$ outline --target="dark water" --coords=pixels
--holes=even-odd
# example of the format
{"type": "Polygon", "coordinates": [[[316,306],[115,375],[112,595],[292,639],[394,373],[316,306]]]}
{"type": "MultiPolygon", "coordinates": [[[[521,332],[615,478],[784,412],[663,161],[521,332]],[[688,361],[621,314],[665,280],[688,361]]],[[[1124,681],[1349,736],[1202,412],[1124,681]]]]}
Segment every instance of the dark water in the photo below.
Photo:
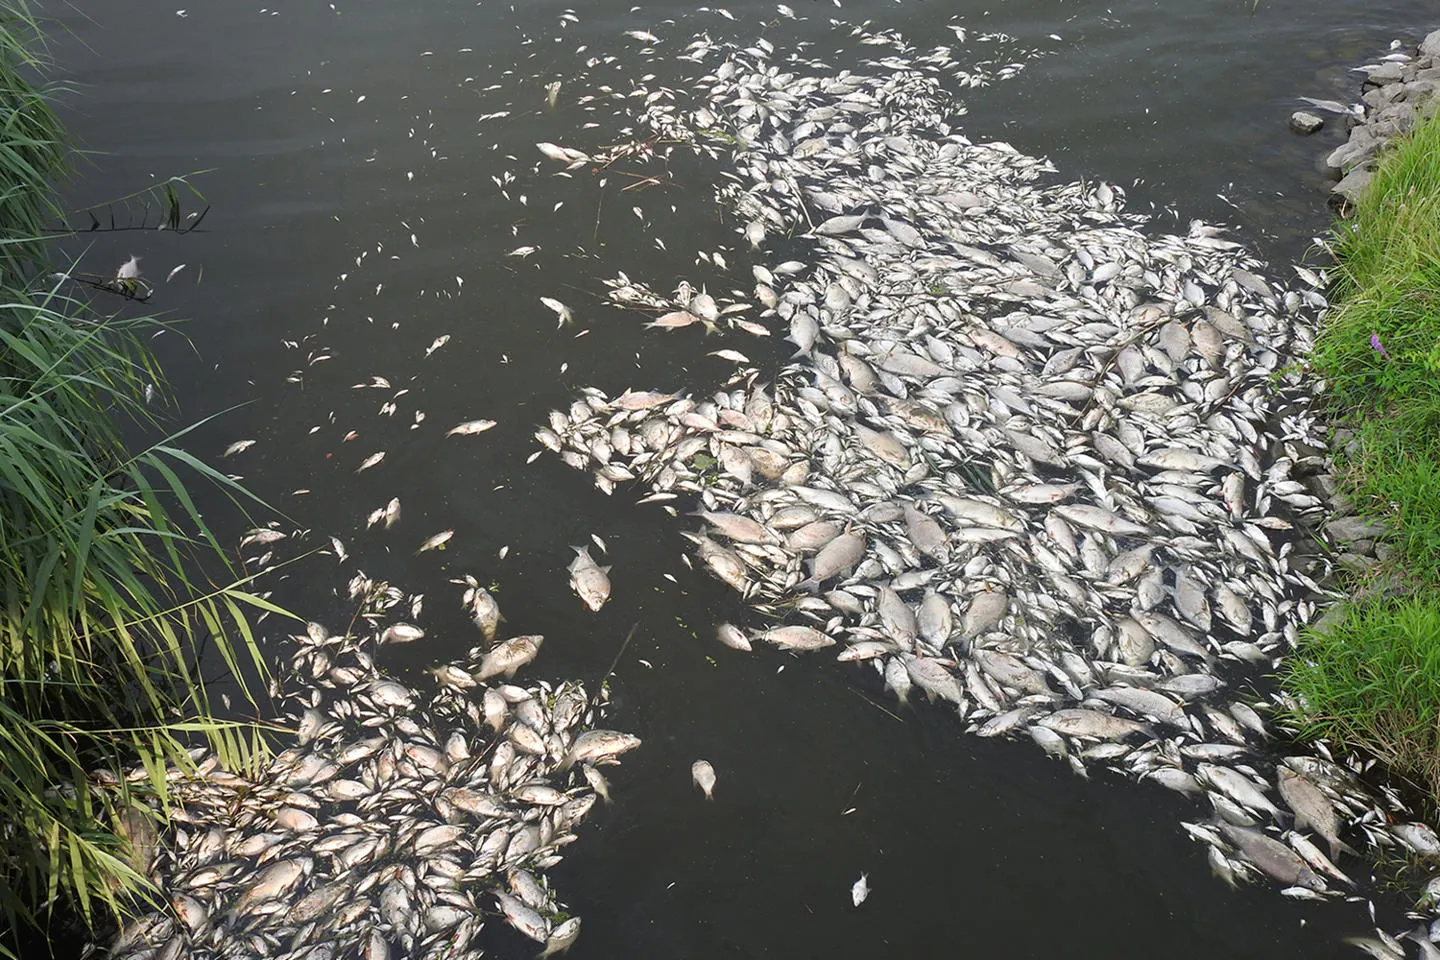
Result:
{"type": "MultiPolygon", "coordinates": [[[[234,438],[260,442],[226,463],[297,526],[341,537],[354,555],[346,566],[322,556],[287,567],[272,585],[282,603],[337,628],[350,614],[342,586],[356,567],[426,595],[426,642],[394,652],[393,668],[409,672],[456,655],[475,639],[447,579],[467,572],[496,583],[509,630],[548,636],[532,676],[601,678],[633,624],[639,626],[615,673],[612,724],[646,740],[612,776],[617,804],[596,814],[552,879],[586,927],[573,957],[1323,957],[1352,955],[1338,937],[1368,929],[1361,905],[1288,903],[1270,889],[1229,890],[1209,877],[1203,853],[1177,826],[1199,811],[1155,785],[1079,779],[1026,744],[965,738],[954,720],[921,708],[899,723],[879,707],[878,680],[824,661],[732,653],[709,639],[714,622],[741,614],[724,588],[684,567],[677,523],[623,491],[609,498],[549,455],[528,466],[532,430],[578,386],[713,387],[731,367],[703,353],[726,346],[770,364],[779,346],[642,331],[635,318],[599,304],[600,280],[621,268],[665,291],[681,277],[746,286],[693,265],[694,254],[736,241],[706,199],[706,171],[676,166],[673,180],[640,192],[531,174],[536,140],[595,145],[569,83],[554,114],[544,111],[543,84],[572,70],[579,44],[620,56],[615,85],[648,72],[620,32],[696,15],[690,7],[592,3],[562,31],[562,3],[286,2],[277,14],[253,4],[130,1],[54,8],[59,74],[83,85],[63,112],[96,157],[69,191],[76,206],[133,191],[157,177],[215,168],[195,181],[213,207],[200,233],[97,233],[75,248],[96,273],[138,253],[153,280],[186,263],[150,306],[188,321],[187,336],[157,340],[186,422],[240,405],[187,439],[195,452],[214,458],[234,438]],[[565,586],[569,548],[596,533],[610,545],[615,598],[598,616],[586,613],[565,586]],[[402,524],[391,533],[363,532],[364,515],[395,495],[404,503],[402,524]],[[588,336],[556,331],[541,295],[572,303],[588,336]],[[714,804],[689,785],[689,763],[702,755],[720,772],[714,804]],[[482,437],[441,439],[443,428],[479,416],[500,422],[482,437]],[[528,206],[501,198],[490,177],[517,169],[528,206]],[[457,531],[447,550],[413,556],[421,539],[446,527],[457,531]],[[847,888],[865,870],[874,892],[861,910],[850,908],[847,888]],[[634,204],[672,242],[664,254],[629,208],[634,204]],[[542,247],[527,261],[502,256],[520,243],[542,247]],[[380,449],[387,460],[357,477],[360,460],[380,449]],[[394,390],[351,389],[379,374],[394,390]],[[427,360],[425,346],[445,333],[452,340],[427,360]],[[376,411],[404,387],[393,418],[376,411]]],[[[951,17],[1043,52],[1016,78],[969,95],[968,133],[1054,158],[1063,175],[1132,184],[1131,202],[1179,219],[1228,220],[1264,255],[1285,263],[1328,221],[1314,161],[1340,134],[1301,140],[1284,129],[1297,95],[1349,99],[1359,81],[1347,68],[1429,25],[1430,3],[1166,3],[848,4],[797,3],[823,47],[826,15],[896,27],[922,47],[952,40],[951,17]]],[[[772,5],[730,5],[744,36],[772,5]]],[[[242,523],[218,501],[210,506],[217,527],[235,533],[242,523]]],[[[495,939],[506,957],[534,951],[503,930],[495,939]]]]}

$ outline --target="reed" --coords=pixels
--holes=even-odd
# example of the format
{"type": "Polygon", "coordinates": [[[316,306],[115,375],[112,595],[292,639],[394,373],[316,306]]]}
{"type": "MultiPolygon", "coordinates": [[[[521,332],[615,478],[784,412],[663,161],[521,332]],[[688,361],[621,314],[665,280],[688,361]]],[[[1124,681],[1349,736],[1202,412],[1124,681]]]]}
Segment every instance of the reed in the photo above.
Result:
{"type": "Polygon", "coordinates": [[[55,88],[43,87],[43,35],[25,0],[0,0],[0,950],[12,951],[61,905],[92,925],[123,914],[145,891],[146,841],[165,808],[168,774],[194,768],[188,748],[206,744],[224,763],[243,768],[258,761],[266,746],[255,726],[217,719],[198,665],[221,663],[234,678],[265,675],[249,621],[257,609],[275,609],[243,586],[199,514],[186,484],[215,483],[239,502],[247,496],[241,488],[179,447],[177,433],[136,452],[124,438],[161,433],[145,400],[162,378],[144,344],[160,323],[152,317],[100,316],[93,305],[61,294],[47,264],[46,226],[60,220],[55,191],[70,155],[64,132],[49,104],[55,88]],[[128,780],[123,771],[139,768],[144,775],[128,780]],[[201,570],[222,573],[217,584],[201,570]]]}

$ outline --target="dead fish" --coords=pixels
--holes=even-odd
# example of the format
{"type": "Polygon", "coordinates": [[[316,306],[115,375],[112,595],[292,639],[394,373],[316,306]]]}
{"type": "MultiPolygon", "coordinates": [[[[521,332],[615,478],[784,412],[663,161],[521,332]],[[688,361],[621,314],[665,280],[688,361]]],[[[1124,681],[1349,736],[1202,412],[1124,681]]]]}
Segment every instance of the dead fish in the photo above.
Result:
{"type": "Polygon", "coordinates": [[[527,635],[507,639],[498,645],[483,657],[473,677],[479,682],[483,682],[495,676],[504,675],[508,678],[513,678],[518,669],[534,659],[543,641],[543,635],[527,635]]]}
{"type": "Polygon", "coordinates": [[[717,639],[728,647],[746,652],[751,652],[752,648],[749,640],[744,633],[737,627],[728,623],[720,623],[716,629],[717,639]]]}
{"type": "Polygon", "coordinates": [[[548,297],[541,297],[540,302],[555,313],[558,321],[557,328],[574,323],[574,314],[570,307],[555,299],[548,297]]]}
{"type": "Polygon", "coordinates": [[[852,886],[851,890],[852,906],[859,907],[868,897],[869,893],[868,876],[863,872],[860,877],[852,886]]]}
{"type": "Polygon", "coordinates": [[[543,960],[548,957],[565,952],[575,943],[579,936],[581,925],[581,917],[571,917],[555,925],[546,941],[544,950],[537,956],[537,960],[543,960]]]}
{"type": "Polygon", "coordinates": [[[433,535],[425,540],[416,551],[416,555],[441,547],[451,539],[454,535],[454,529],[445,530],[433,535]]]}
{"type": "Polygon", "coordinates": [[[496,421],[481,419],[461,423],[446,432],[445,436],[473,436],[487,431],[496,426],[496,421]]]}
{"type": "Polygon", "coordinates": [[[228,457],[243,452],[253,446],[257,441],[253,439],[247,439],[233,442],[226,447],[222,455],[224,457],[228,457]]]}
{"type": "Polygon", "coordinates": [[[1222,822],[1219,826],[1221,833],[1252,862],[1267,874],[1283,883],[1317,891],[1324,891],[1324,885],[1303,860],[1288,847],[1258,831],[1222,822]]]}
{"type": "Polygon", "coordinates": [[[611,586],[608,574],[610,567],[599,567],[590,556],[587,547],[572,547],[578,554],[568,567],[570,574],[570,586],[591,611],[598,612],[610,597],[611,586]]]}
{"type": "Polygon", "coordinates": [[[701,789],[707,800],[713,800],[713,789],[716,782],[715,772],[710,762],[703,760],[697,760],[692,765],[691,771],[694,784],[701,789]]]}
{"type": "Polygon", "coordinates": [[[633,735],[611,730],[589,730],[578,736],[557,769],[562,773],[577,761],[592,762],[614,757],[641,746],[641,739],[633,735]]]}
{"type": "Polygon", "coordinates": [[[759,637],[783,650],[808,651],[820,649],[832,646],[836,643],[834,639],[812,628],[804,626],[782,626],[768,629],[759,637]]]}

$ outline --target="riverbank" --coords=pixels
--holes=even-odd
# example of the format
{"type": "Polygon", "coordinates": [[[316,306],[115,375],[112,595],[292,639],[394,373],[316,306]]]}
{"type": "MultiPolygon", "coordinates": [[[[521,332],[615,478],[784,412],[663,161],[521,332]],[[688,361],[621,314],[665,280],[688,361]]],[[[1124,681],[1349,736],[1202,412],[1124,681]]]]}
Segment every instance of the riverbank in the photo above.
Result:
{"type": "Polygon", "coordinates": [[[217,721],[198,673],[201,656],[219,653],[232,668],[257,657],[243,609],[262,600],[196,576],[202,553],[208,570],[221,574],[231,570],[225,552],[206,529],[184,485],[198,475],[240,496],[242,489],[172,445],[148,405],[161,377],[146,344],[161,328],[160,321],[124,310],[149,287],[133,263],[103,275],[53,273],[51,239],[64,235],[56,185],[66,177],[72,148],[43,83],[45,38],[24,0],[0,1],[0,368],[0,719],[0,955],[40,955],[76,915],[89,927],[103,926],[143,898],[166,789],[165,767],[194,768],[186,748],[205,741],[231,767],[241,767],[264,751],[248,726],[217,721]],[[160,438],[138,454],[129,446],[136,436],[160,438]],[[116,772],[144,768],[130,779],[116,772]]]}
{"type": "Polygon", "coordinates": [[[1306,706],[1301,733],[1373,755],[1435,799],[1440,797],[1440,124],[1431,108],[1409,135],[1381,152],[1364,188],[1356,194],[1349,217],[1337,223],[1332,244],[1338,262],[1330,312],[1322,328],[1313,358],[1315,372],[1327,382],[1328,406],[1342,426],[1336,433],[1339,517],[1326,526],[1341,553],[1337,564],[1348,597],[1323,627],[1307,632],[1287,672],[1286,685],[1306,706]]]}

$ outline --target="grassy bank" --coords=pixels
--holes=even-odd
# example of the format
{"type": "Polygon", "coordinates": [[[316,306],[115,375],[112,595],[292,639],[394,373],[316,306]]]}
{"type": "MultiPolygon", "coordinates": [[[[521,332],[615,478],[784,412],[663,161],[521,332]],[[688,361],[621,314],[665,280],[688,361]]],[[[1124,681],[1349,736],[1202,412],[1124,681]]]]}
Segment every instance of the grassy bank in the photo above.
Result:
{"type": "Polygon", "coordinates": [[[260,601],[239,590],[196,580],[197,557],[203,550],[210,570],[229,570],[224,552],[206,530],[184,485],[197,478],[238,489],[167,440],[136,453],[121,440],[124,433],[158,434],[145,401],[147,387],[160,379],[144,344],[158,321],[100,313],[123,306],[120,298],[94,304],[71,298],[54,277],[42,237],[60,218],[54,191],[70,155],[64,132],[37,83],[43,39],[22,0],[0,0],[0,951],[12,951],[49,923],[59,909],[95,923],[118,911],[144,886],[145,850],[157,828],[149,805],[166,793],[165,765],[189,763],[184,747],[206,739],[230,761],[241,763],[257,749],[251,729],[215,722],[196,668],[201,659],[257,660],[244,611],[260,601]],[[149,773],[133,781],[113,775],[139,766],[149,773]]]}
{"type": "Polygon", "coordinates": [[[1307,633],[1287,675],[1287,687],[1310,707],[1303,731],[1376,756],[1440,801],[1440,120],[1433,115],[1384,154],[1369,189],[1348,218],[1337,223],[1333,242],[1340,266],[1330,312],[1313,356],[1317,372],[1328,381],[1330,415],[1349,432],[1337,454],[1342,493],[1364,518],[1385,524],[1376,564],[1348,574],[1351,597],[1329,627],[1307,633]]]}

